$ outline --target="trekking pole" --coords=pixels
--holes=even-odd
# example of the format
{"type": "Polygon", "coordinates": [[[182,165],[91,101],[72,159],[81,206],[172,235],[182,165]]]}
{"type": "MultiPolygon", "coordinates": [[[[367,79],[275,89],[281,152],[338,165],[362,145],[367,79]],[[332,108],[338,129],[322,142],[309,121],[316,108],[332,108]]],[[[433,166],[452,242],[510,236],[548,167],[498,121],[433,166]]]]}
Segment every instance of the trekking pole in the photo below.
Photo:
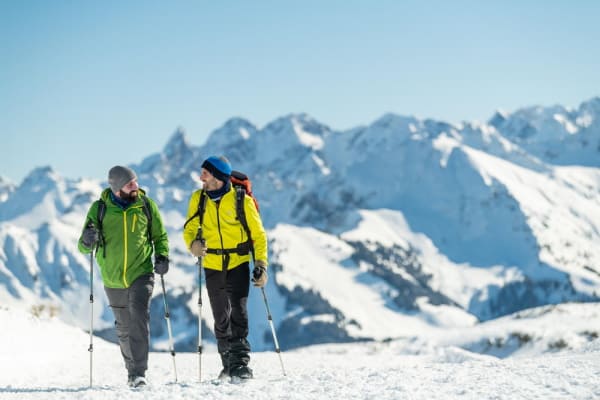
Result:
{"type": "Polygon", "coordinates": [[[286,376],[286,374],[283,363],[281,353],[274,326],[271,314],[266,295],[264,287],[261,287],[262,296],[265,304],[267,315],[275,345],[275,350],[279,357],[280,364],[282,369],[283,375],[286,376]]]}
{"type": "Polygon", "coordinates": [[[160,275],[163,293],[163,297],[165,310],[165,318],[167,322],[167,326],[169,338],[169,342],[170,350],[172,356],[174,369],[175,378],[175,382],[178,382],[177,374],[174,345],[172,334],[170,319],[170,315],[168,306],[167,302],[165,286],[163,274],[160,275]]]}
{"type": "Polygon", "coordinates": [[[90,355],[90,366],[89,383],[90,389],[92,386],[92,378],[93,368],[92,370],[93,362],[92,363],[93,355],[93,302],[94,304],[93,294],[93,249],[90,255],[90,294],[89,299],[91,308],[90,317],[90,342],[89,346],[88,351],[90,355]]]}
{"type": "MultiPolygon", "coordinates": [[[[199,316],[198,319],[198,346],[199,368],[199,372],[198,378],[201,383],[201,376],[202,364],[201,360],[202,352],[202,292],[201,288],[202,272],[202,257],[198,257],[198,297],[199,316]]],[[[204,239],[199,239],[203,244],[204,244],[204,239]]],[[[198,238],[200,238],[201,235],[199,231],[198,238]]]]}

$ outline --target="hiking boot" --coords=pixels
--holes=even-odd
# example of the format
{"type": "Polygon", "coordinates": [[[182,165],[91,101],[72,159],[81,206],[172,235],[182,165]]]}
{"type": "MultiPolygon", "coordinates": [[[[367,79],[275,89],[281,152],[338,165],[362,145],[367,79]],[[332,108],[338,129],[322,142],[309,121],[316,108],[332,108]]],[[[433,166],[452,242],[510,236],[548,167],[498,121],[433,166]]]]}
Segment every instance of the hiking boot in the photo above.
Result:
{"type": "Polygon", "coordinates": [[[221,380],[225,380],[229,378],[230,376],[229,369],[225,368],[223,368],[220,372],[218,376],[218,379],[221,380]]]}
{"type": "Polygon", "coordinates": [[[221,380],[226,379],[230,377],[229,355],[229,351],[220,351],[220,355],[223,367],[223,368],[219,374],[218,379],[221,380]]]}
{"type": "Polygon", "coordinates": [[[251,379],[253,378],[253,374],[251,369],[247,366],[242,365],[232,368],[230,372],[230,376],[233,378],[246,379],[251,379]]]}
{"type": "Polygon", "coordinates": [[[143,387],[147,385],[147,382],[144,376],[134,376],[130,375],[128,381],[128,386],[131,387],[136,388],[143,387]]]}

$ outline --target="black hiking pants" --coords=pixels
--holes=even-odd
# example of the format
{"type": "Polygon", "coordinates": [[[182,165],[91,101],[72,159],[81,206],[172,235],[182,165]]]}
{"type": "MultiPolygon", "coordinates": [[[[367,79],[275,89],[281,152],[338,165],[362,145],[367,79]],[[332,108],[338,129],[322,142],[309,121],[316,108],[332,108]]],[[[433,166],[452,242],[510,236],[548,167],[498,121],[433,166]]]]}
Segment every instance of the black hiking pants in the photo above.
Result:
{"type": "Polygon", "coordinates": [[[131,286],[125,289],[105,288],[106,293],[115,318],[116,330],[122,355],[129,375],[144,376],[147,369],[149,346],[149,314],[150,300],[154,285],[154,273],[141,276],[133,282],[131,286]]]}
{"type": "Polygon", "coordinates": [[[250,344],[247,340],[248,330],[248,321],[247,302],[249,291],[250,280],[249,263],[244,263],[228,271],[221,271],[205,269],[206,285],[214,320],[214,330],[220,355],[225,369],[232,369],[239,366],[246,366],[249,361],[250,344]]]}

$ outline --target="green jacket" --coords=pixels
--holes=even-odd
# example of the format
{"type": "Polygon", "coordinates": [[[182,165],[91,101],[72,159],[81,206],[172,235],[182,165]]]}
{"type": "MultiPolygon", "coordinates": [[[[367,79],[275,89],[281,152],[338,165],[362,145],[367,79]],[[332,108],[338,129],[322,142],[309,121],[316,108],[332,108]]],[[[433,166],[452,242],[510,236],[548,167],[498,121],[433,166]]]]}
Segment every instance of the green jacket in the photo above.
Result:
{"type": "MultiPolygon", "coordinates": [[[[139,189],[139,199],[125,210],[113,202],[110,195],[110,187],[103,191],[101,197],[106,205],[106,211],[102,223],[102,231],[105,245],[99,247],[96,253],[96,257],[101,273],[104,285],[110,288],[128,288],[139,276],[153,272],[152,254],[153,250],[152,244],[148,239],[148,220],[143,209],[144,203],[140,196],[145,196],[145,192],[139,189]]],[[[152,229],[151,236],[156,254],[168,256],[169,250],[168,237],[156,203],[148,197],[152,219],[152,229]]],[[[98,213],[99,201],[95,201],[91,206],[87,214],[84,227],[91,221],[98,228],[98,213]]],[[[80,251],[84,254],[89,254],[93,249],[86,248],[82,243],[80,237],[78,245],[80,251]]]]}

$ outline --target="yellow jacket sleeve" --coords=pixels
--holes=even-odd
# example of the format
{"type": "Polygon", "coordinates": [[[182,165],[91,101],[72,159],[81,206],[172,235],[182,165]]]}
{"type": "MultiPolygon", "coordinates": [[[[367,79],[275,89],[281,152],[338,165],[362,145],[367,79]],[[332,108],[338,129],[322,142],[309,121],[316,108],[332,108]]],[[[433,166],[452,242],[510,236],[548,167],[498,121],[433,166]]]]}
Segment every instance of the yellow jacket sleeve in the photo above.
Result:
{"type": "Polygon", "coordinates": [[[260,216],[257,210],[253,199],[249,196],[245,196],[244,207],[247,221],[251,234],[254,246],[254,259],[263,261],[268,266],[268,243],[266,233],[260,216]]]}
{"type": "Polygon", "coordinates": [[[199,219],[197,215],[200,196],[202,192],[201,190],[197,190],[191,195],[188,206],[188,210],[186,218],[186,224],[183,231],[183,238],[188,250],[190,249],[192,241],[195,240],[198,232],[199,224],[199,219]]]}

